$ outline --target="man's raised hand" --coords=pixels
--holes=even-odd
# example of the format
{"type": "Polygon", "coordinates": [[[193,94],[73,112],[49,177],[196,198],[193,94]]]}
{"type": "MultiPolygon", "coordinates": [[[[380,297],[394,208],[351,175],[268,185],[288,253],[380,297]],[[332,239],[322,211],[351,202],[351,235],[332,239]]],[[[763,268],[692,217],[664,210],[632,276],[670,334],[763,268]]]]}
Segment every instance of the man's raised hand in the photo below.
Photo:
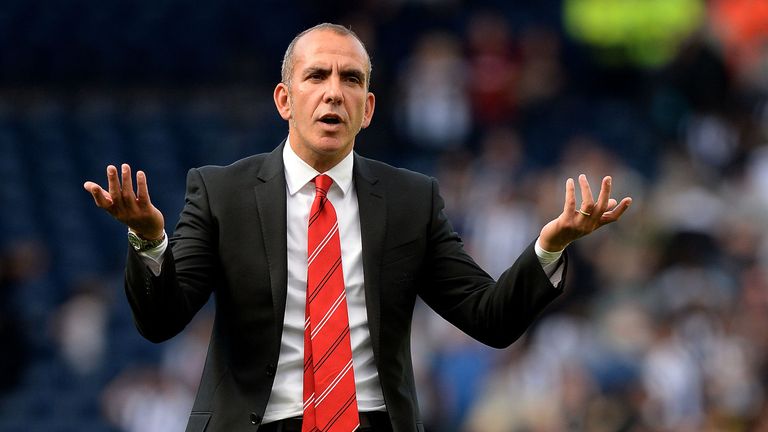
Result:
{"type": "Polygon", "coordinates": [[[582,203],[577,208],[575,193],[575,183],[573,179],[569,178],[566,183],[566,192],[563,212],[555,219],[545,225],[541,231],[538,244],[545,250],[552,252],[560,251],[573,241],[579,238],[589,234],[604,225],[617,221],[633,201],[630,197],[625,197],[620,202],[610,197],[612,177],[608,176],[603,178],[599,195],[596,203],[593,197],[590,186],[585,175],[581,174],[578,179],[581,191],[582,203]]]}
{"type": "Polygon", "coordinates": [[[105,210],[116,219],[124,224],[145,239],[157,239],[162,237],[164,228],[164,218],[161,212],[151,203],[148,191],[146,175],[143,171],[137,171],[136,176],[137,185],[135,194],[133,188],[130,165],[122,164],[120,178],[116,166],[108,165],[107,170],[108,190],[104,190],[100,185],[91,181],[86,181],[83,186],[92,195],[97,206],[105,210]]]}

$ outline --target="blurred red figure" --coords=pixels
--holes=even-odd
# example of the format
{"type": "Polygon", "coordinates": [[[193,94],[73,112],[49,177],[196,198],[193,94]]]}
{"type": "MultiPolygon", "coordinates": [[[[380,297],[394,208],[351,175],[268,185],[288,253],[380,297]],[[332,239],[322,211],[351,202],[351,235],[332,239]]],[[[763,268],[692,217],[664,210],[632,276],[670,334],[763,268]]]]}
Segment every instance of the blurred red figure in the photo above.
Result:
{"type": "Polygon", "coordinates": [[[712,0],[709,10],[709,14],[713,27],[723,46],[723,57],[739,76],[754,76],[758,79],[761,72],[764,77],[768,63],[768,2],[759,0],[712,0]]]}

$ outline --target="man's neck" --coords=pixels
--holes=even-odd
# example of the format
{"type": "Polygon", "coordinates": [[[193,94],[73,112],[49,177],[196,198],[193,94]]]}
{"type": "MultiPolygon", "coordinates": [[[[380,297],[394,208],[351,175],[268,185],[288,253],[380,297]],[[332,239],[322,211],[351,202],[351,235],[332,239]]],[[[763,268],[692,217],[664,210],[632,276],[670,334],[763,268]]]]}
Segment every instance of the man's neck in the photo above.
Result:
{"type": "Polygon", "coordinates": [[[324,173],[333,168],[348,156],[353,149],[351,146],[343,153],[324,153],[310,149],[311,148],[298,146],[294,143],[297,138],[289,137],[288,143],[295,154],[306,163],[320,173],[324,173]]]}

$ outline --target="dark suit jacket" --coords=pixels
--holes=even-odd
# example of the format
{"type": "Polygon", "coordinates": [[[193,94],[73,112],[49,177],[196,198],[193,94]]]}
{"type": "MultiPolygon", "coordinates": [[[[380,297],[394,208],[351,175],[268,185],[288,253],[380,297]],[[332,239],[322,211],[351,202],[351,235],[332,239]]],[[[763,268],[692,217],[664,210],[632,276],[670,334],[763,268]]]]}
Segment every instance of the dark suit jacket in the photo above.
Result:
{"type": "MultiPolygon", "coordinates": [[[[186,202],[166,253],[161,274],[155,278],[134,251],[130,248],[126,272],[126,290],[137,328],[143,336],[154,342],[164,341],[181,332],[214,291],[216,299],[215,321],[203,376],[186,431],[256,432],[268,402],[278,361],[286,296],[286,186],[281,145],[272,153],[252,156],[225,167],[205,167],[188,171],[186,202]]],[[[461,240],[445,216],[435,179],[355,155],[353,173],[359,204],[367,313],[375,359],[387,409],[396,432],[423,431],[417,404],[410,349],[411,319],[417,294],[440,315],[477,340],[494,347],[506,347],[518,338],[541,310],[562,291],[552,285],[540,266],[531,244],[496,283],[464,251],[461,240]]]]}

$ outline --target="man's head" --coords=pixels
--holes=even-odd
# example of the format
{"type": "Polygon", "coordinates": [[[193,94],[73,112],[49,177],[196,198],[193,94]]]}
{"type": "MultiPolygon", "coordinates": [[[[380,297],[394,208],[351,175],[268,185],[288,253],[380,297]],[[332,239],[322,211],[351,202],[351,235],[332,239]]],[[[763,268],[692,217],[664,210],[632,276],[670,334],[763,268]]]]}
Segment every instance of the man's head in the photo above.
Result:
{"type": "Polygon", "coordinates": [[[276,106],[282,118],[289,122],[289,135],[291,147],[306,162],[323,173],[334,166],[352,151],[355,138],[361,129],[369,125],[374,111],[375,101],[374,95],[368,91],[371,67],[368,53],[360,40],[349,29],[333,24],[321,24],[299,34],[291,43],[286,52],[282,70],[282,81],[276,87],[273,95],[276,106]]]}
{"type": "Polygon", "coordinates": [[[328,30],[336,33],[342,35],[354,37],[358,41],[365,51],[367,60],[366,85],[369,89],[372,70],[372,63],[363,43],[356,34],[352,30],[337,24],[329,23],[322,23],[305,30],[295,36],[288,46],[284,55],[281,68],[281,81],[290,87],[291,76],[293,71],[295,45],[299,39],[311,32],[319,30],[328,30]]]}

